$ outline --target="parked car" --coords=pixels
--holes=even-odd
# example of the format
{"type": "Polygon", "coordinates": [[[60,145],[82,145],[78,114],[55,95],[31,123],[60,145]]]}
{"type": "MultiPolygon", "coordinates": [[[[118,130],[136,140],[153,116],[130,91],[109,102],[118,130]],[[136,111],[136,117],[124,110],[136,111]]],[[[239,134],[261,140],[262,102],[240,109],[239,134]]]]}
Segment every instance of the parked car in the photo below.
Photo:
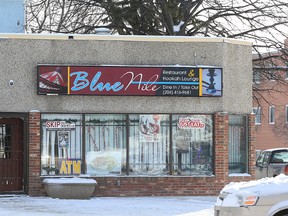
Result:
{"type": "Polygon", "coordinates": [[[281,173],[288,174],[288,148],[273,148],[275,149],[270,149],[262,151],[256,161],[256,177],[257,179],[265,177],[274,177],[280,174],[281,173]]]}
{"type": "Polygon", "coordinates": [[[281,174],[275,177],[266,178],[245,182],[231,183],[225,186],[221,191],[219,195],[215,204],[214,211],[214,216],[288,216],[288,176],[281,174]]]}

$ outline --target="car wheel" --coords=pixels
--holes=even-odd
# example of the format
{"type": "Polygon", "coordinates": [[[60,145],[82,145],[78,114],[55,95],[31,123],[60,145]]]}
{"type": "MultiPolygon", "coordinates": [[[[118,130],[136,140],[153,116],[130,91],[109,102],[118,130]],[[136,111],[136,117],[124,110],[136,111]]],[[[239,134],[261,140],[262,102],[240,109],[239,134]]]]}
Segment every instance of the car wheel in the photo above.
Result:
{"type": "Polygon", "coordinates": [[[288,216],[288,210],[284,210],[284,211],[279,212],[273,216],[288,216]]]}

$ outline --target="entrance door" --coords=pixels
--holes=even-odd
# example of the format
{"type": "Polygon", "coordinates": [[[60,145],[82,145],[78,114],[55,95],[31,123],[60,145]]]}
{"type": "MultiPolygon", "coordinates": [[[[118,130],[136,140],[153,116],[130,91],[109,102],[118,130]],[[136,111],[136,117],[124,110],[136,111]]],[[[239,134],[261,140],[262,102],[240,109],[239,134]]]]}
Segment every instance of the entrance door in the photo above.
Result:
{"type": "Polygon", "coordinates": [[[7,192],[12,192],[23,191],[23,158],[24,160],[23,153],[23,121],[19,118],[2,118],[0,121],[0,193],[7,192]]]}

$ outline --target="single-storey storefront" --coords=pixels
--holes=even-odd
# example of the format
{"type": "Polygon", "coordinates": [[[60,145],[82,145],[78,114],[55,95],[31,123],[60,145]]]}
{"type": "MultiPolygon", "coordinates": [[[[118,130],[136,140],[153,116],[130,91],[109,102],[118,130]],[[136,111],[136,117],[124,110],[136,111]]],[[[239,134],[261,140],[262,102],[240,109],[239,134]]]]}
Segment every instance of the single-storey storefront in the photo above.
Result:
{"type": "Polygon", "coordinates": [[[146,196],[193,195],[216,195],[227,182],[254,179],[254,148],[253,144],[254,132],[254,117],[251,113],[252,95],[252,64],[251,42],[222,38],[114,36],[110,35],[50,35],[2,34],[0,38],[1,85],[0,136],[0,193],[23,192],[33,196],[45,195],[42,181],[48,178],[71,177],[75,176],[95,179],[97,183],[93,196],[146,196]]]}

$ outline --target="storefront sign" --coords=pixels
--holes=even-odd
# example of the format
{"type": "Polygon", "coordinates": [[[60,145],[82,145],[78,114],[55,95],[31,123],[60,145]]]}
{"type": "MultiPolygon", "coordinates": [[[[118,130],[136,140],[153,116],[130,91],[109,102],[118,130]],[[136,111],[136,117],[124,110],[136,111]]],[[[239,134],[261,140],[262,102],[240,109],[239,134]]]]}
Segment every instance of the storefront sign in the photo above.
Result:
{"type": "Polygon", "coordinates": [[[164,66],[153,66],[149,67],[139,66],[62,66],[38,65],[38,94],[42,95],[53,94],[84,95],[114,95],[137,96],[166,96],[197,97],[206,96],[211,97],[218,96],[222,96],[222,69],[208,66],[204,67],[164,66]]]}
{"type": "Polygon", "coordinates": [[[186,118],[180,117],[178,121],[178,128],[183,129],[200,129],[205,128],[205,123],[203,123],[200,119],[196,119],[189,117],[184,117],[186,118]]]}
{"type": "Polygon", "coordinates": [[[81,160],[74,159],[76,160],[70,159],[72,160],[59,160],[60,174],[81,174],[81,160]]]}
{"type": "Polygon", "coordinates": [[[47,121],[46,124],[46,128],[49,130],[54,130],[63,129],[67,130],[71,129],[75,129],[75,124],[73,123],[68,123],[64,121],[47,121]]]}

